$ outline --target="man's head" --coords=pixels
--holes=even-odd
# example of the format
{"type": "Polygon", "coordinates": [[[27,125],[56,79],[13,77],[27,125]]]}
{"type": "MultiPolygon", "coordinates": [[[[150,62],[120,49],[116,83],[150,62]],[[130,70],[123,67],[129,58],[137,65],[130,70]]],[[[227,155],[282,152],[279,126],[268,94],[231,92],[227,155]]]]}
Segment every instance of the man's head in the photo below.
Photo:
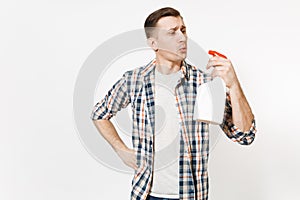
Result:
{"type": "Polygon", "coordinates": [[[151,48],[155,51],[157,56],[163,57],[165,59],[172,61],[178,61],[182,60],[186,58],[187,48],[187,41],[186,28],[184,24],[183,19],[178,10],[168,7],[165,8],[162,8],[150,14],[147,18],[144,24],[145,31],[147,38],[148,43],[151,48]]]}

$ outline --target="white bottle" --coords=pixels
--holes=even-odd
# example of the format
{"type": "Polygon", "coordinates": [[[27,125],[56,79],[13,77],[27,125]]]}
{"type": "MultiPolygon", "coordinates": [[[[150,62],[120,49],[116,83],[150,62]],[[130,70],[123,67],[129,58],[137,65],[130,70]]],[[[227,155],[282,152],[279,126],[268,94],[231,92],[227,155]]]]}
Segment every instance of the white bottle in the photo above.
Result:
{"type": "Polygon", "coordinates": [[[211,81],[203,84],[198,87],[197,92],[197,96],[195,104],[194,113],[194,119],[200,121],[209,123],[217,125],[222,123],[223,119],[225,106],[226,96],[226,86],[223,80],[219,77],[216,77],[211,81]]]}

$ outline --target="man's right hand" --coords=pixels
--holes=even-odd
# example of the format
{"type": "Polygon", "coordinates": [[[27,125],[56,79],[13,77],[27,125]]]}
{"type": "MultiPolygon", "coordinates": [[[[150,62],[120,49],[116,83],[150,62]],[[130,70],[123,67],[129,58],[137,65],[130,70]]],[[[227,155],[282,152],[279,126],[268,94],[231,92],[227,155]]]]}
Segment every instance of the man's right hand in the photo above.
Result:
{"type": "Polygon", "coordinates": [[[127,147],[126,148],[118,149],[116,149],[116,152],[121,159],[126,165],[135,170],[137,170],[138,167],[136,163],[137,163],[137,161],[136,157],[135,152],[134,150],[127,147]]]}
{"type": "Polygon", "coordinates": [[[118,155],[125,164],[133,169],[137,170],[138,167],[136,163],[137,163],[136,155],[134,150],[127,147],[121,139],[118,134],[113,124],[108,120],[95,120],[93,121],[100,134],[106,139],[118,155]]]}

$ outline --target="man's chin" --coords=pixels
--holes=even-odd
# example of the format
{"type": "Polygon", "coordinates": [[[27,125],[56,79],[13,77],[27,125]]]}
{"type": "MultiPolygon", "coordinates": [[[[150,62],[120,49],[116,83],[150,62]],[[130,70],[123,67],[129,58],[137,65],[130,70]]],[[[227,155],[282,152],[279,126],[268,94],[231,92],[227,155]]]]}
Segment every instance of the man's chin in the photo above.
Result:
{"type": "Polygon", "coordinates": [[[177,56],[179,60],[183,60],[186,59],[187,55],[188,54],[177,54],[177,56]]]}
{"type": "Polygon", "coordinates": [[[184,51],[184,53],[180,52],[175,52],[177,53],[173,52],[169,52],[169,54],[166,54],[161,57],[163,57],[168,58],[166,59],[171,60],[175,62],[182,61],[186,59],[187,55],[184,51]]]}
{"type": "Polygon", "coordinates": [[[176,52],[176,56],[181,58],[184,59],[187,57],[187,51],[185,50],[180,50],[176,52]]]}

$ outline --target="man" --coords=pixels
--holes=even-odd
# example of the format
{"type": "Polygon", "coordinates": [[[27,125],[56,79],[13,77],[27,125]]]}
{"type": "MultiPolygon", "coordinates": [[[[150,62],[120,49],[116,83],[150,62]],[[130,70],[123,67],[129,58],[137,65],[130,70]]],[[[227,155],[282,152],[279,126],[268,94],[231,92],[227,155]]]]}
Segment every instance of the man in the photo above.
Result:
{"type": "Polygon", "coordinates": [[[226,104],[223,123],[220,125],[222,129],[229,138],[243,145],[251,144],[255,136],[255,121],[250,107],[244,95],[230,60],[217,56],[212,57],[207,64],[207,68],[214,68],[210,76],[185,62],[187,51],[187,37],[186,28],[182,17],[178,11],[172,8],[167,7],[158,10],[149,15],[146,20],[144,26],[149,46],[155,51],[156,58],[147,65],[124,73],[123,77],[116,82],[105,98],[95,105],[91,118],[98,130],[109,143],[125,164],[134,169],[135,174],[132,183],[131,200],[175,199],[190,200],[199,200],[208,199],[208,178],[207,169],[209,146],[208,135],[209,123],[200,122],[193,119],[194,106],[197,93],[197,87],[202,84],[211,80],[215,77],[221,77],[228,88],[226,104]],[[125,108],[129,103],[132,108],[132,137],[133,149],[129,149],[122,141],[110,120],[120,109],[125,108]],[[158,159],[158,149],[163,149],[171,139],[177,147],[178,152],[175,152],[178,160],[159,170],[162,159],[158,159]],[[157,124],[160,123],[157,102],[160,102],[160,106],[165,108],[167,113],[165,120],[172,125],[162,130],[162,134],[158,135],[157,124]],[[170,102],[164,93],[159,90],[158,85],[166,85],[173,95],[170,102]]]}

